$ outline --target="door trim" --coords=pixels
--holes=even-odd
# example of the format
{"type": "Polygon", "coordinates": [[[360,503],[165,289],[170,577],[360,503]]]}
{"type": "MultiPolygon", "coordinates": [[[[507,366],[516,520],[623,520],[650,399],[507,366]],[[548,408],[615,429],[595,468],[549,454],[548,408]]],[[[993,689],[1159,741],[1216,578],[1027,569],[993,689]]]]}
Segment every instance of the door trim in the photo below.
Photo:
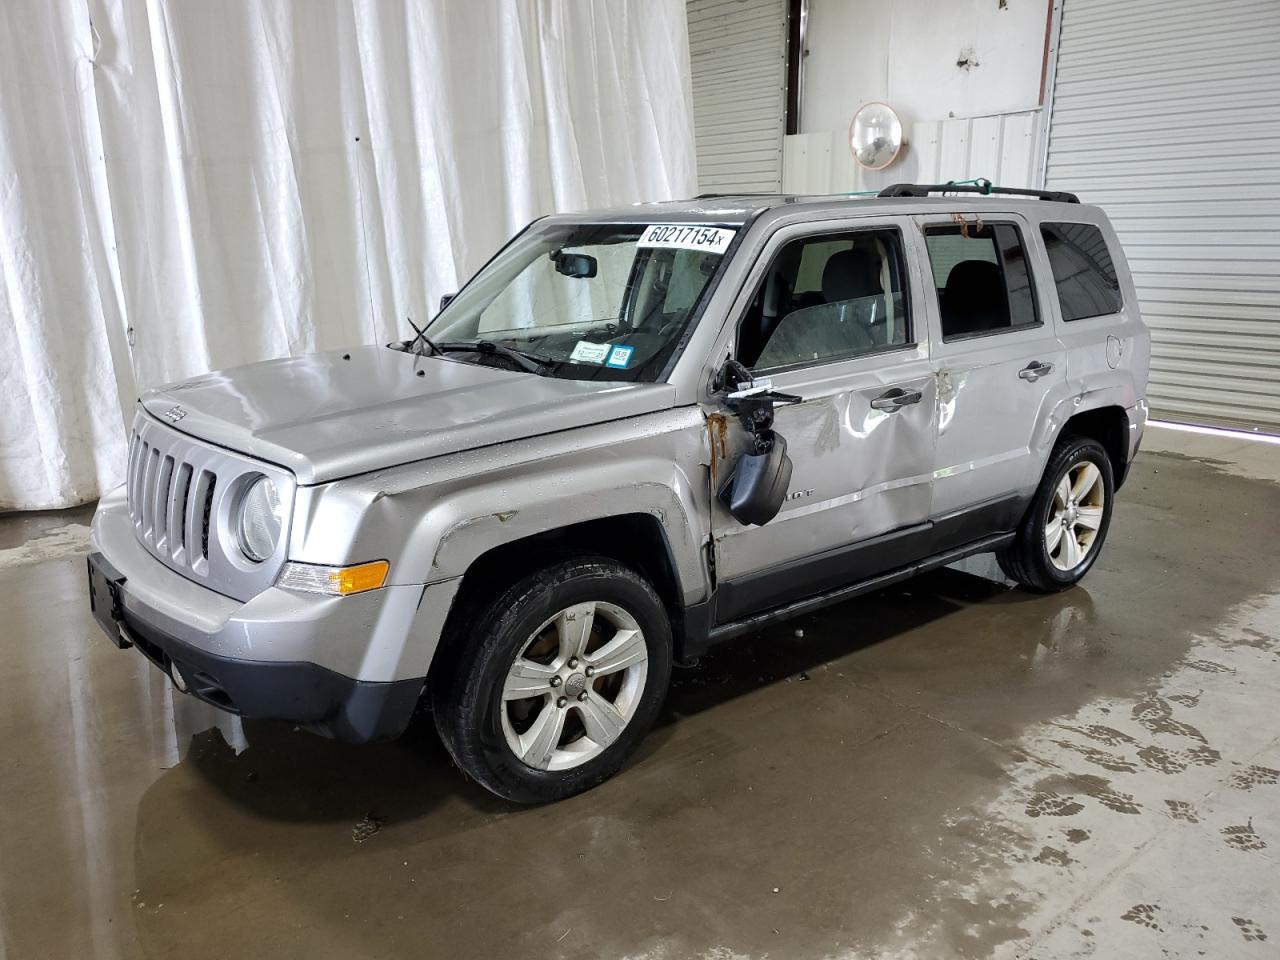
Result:
{"type": "MultiPolygon", "coordinates": [[[[768,569],[720,582],[713,595],[712,638],[735,624],[773,618],[773,611],[806,605],[811,599],[830,595],[842,599],[850,589],[864,583],[878,582],[889,571],[916,571],[923,564],[992,537],[1010,535],[1024,515],[1029,501],[1021,496],[1007,496],[993,500],[921,523],[897,529],[868,539],[783,563],[768,569]]],[[[726,636],[738,635],[736,629],[726,636]]]]}

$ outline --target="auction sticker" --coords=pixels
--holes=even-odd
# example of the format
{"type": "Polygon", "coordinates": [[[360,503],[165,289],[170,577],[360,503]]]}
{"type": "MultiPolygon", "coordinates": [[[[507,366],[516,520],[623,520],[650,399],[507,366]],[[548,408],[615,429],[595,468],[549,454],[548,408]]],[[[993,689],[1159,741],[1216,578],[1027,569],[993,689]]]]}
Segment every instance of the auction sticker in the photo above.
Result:
{"type": "Polygon", "coordinates": [[[578,341],[570,355],[569,359],[573,362],[602,364],[611,350],[611,344],[599,344],[584,340],[578,341]]]}
{"type": "Polygon", "coordinates": [[[647,227],[638,241],[638,248],[667,248],[697,250],[719,254],[723,254],[732,240],[736,231],[732,229],[700,225],[662,224],[655,224],[647,227]]]}

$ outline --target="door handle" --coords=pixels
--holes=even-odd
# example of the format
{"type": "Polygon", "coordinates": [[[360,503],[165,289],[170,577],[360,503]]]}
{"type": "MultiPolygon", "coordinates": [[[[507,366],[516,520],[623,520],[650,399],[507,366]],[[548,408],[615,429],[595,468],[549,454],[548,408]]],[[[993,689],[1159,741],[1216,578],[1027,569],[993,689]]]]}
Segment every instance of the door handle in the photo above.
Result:
{"type": "Polygon", "coordinates": [[[1037,361],[1033,361],[1017,373],[1019,377],[1029,382],[1034,382],[1051,372],[1054,367],[1053,363],[1037,361]]]}
{"type": "Polygon", "coordinates": [[[910,391],[899,388],[894,388],[871,401],[870,406],[874,409],[887,412],[893,412],[905,406],[920,402],[923,394],[917,390],[910,391]]]}

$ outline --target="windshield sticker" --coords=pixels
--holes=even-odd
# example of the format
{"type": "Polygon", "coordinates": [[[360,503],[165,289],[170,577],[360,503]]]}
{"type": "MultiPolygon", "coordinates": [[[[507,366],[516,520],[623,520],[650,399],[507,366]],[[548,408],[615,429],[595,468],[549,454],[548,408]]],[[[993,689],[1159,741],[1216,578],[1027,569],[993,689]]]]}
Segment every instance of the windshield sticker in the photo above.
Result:
{"type": "Polygon", "coordinates": [[[626,369],[629,365],[635,348],[630,346],[617,345],[613,347],[605,364],[608,368],[626,369]]]}
{"type": "Polygon", "coordinates": [[[723,254],[735,235],[735,230],[725,228],[696,225],[664,224],[657,224],[647,227],[636,245],[641,248],[668,248],[696,250],[719,254],[723,254]]]}
{"type": "Polygon", "coordinates": [[[610,344],[598,344],[583,340],[578,341],[570,355],[569,359],[575,362],[600,364],[604,362],[610,351],[610,344]]]}

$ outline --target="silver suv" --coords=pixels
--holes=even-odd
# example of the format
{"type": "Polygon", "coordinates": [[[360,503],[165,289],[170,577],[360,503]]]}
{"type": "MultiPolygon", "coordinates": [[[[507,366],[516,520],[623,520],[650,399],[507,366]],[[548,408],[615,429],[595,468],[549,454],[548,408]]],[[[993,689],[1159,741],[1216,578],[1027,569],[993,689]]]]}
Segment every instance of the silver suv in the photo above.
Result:
{"type": "Polygon", "coordinates": [[[971,197],[956,185],[891,187],[875,199],[725,196],[539,219],[514,238],[416,335],[399,343],[275,360],[199,377],[146,395],[136,413],[126,484],[101,500],[88,568],[94,613],[113,641],[147,655],[182,691],[245,717],[280,718],[349,742],[397,736],[424,699],[457,765],[495,794],[523,803],[559,799],[597,784],[618,770],[657,716],[673,668],[717,643],[979,552],[995,551],[1009,577],[1034,591],[1064,590],[1097,561],[1119,489],[1145,427],[1149,341],[1125,261],[1105,215],[1070,195],[983,186],[971,197]]]}

